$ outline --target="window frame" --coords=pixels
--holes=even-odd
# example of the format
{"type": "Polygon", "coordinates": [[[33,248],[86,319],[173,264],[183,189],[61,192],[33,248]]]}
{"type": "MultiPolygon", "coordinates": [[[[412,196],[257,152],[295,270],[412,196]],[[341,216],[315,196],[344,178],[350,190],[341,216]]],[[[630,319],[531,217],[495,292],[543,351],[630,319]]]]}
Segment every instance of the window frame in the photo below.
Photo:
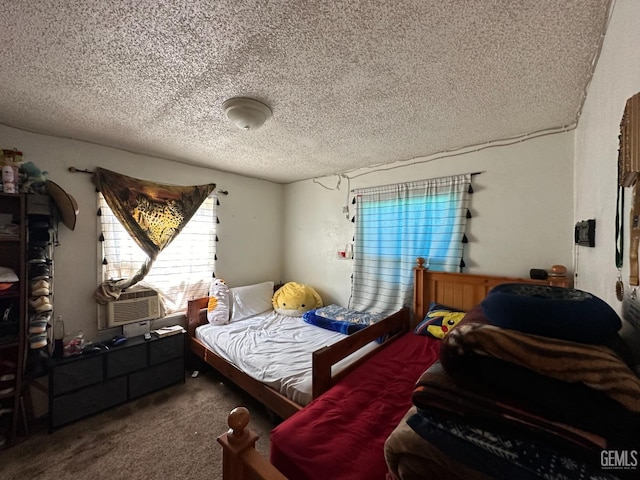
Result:
{"type": "MultiPolygon", "coordinates": [[[[157,290],[163,302],[165,314],[168,315],[186,311],[188,299],[206,296],[215,270],[217,238],[217,194],[214,190],[205,200],[177,237],[164,249],[158,254],[146,277],[136,285],[157,290]],[[158,269],[167,269],[172,271],[181,266],[189,267],[180,273],[180,281],[167,280],[167,276],[173,279],[175,275],[158,274],[158,269]],[[201,231],[203,225],[207,225],[208,231],[201,231]],[[158,275],[166,281],[155,281],[158,275]],[[207,242],[202,242],[203,237],[207,242]],[[188,247],[183,246],[188,242],[188,247]],[[197,229],[197,233],[192,230],[197,229]]],[[[97,224],[99,242],[97,247],[98,265],[97,275],[99,284],[111,279],[129,278],[136,272],[148,257],[129,235],[108,206],[102,194],[98,191],[97,198],[98,210],[100,219],[97,224]],[[113,263],[113,256],[106,251],[112,248],[117,249],[119,256],[125,250],[123,263],[126,267],[116,275],[109,275],[113,270],[106,268],[105,261],[113,263]],[[111,239],[116,237],[121,242],[126,242],[126,247],[110,246],[111,239]],[[105,227],[106,222],[112,227],[105,227]]]]}

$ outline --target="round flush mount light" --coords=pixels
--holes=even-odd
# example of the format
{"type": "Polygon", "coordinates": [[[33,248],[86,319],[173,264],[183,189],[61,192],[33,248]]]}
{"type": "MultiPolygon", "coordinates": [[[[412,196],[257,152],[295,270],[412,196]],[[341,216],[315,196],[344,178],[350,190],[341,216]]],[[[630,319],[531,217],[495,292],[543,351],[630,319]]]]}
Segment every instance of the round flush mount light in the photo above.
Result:
{"type": "Polygon", "coordinates": [[[256,100],[243,97],[236,97],[226,100],[223,104],[223,109],[227,117],[239,128],[243,130],[254,130],[260,128],[272,115],[270,108],[266,105],[256,100]]]}

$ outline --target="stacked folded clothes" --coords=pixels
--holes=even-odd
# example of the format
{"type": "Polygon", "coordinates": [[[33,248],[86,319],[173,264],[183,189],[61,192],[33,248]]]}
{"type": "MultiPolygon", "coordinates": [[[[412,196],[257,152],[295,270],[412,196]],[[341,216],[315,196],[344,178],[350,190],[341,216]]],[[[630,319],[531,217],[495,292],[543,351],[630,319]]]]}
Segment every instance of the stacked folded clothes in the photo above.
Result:
{"type": "Polygon", "coordinates": [[[621,325],[619,317],[606,303],[591,294],[577,290],[511,284],[495,288],[481,304],[470,310],[459,324],[443,338],[439,361],[427,370],[418,381],[412,397],[416,409],[406,423],[425,440],[480,474],[522,478],[638,478],[640,465],[627,464],[625,468],[603,471],[601,457],[602,451],[614,451],[621,455],[637,455],[640,450],[640,379],[635,373],[627,350],[617,333],[621,325]],[[564,471],[568,461],[574,468],[573,475],[564,471]]]}

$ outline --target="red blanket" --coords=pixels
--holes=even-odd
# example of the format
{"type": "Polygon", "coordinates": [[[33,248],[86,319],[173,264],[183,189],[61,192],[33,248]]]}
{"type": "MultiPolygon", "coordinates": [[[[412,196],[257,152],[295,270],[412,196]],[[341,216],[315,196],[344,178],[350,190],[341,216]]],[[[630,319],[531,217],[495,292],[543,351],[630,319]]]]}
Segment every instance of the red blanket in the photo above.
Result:
{"type": "Polygon", "coordinates": [[[271,462],[288,478],[299,480],[341,480],[384,480],[388,470],[384,456],[384,442],[412,404],[411,396],[416,382],[421,375],[438,357],[440,341],[427,337],[408,333],[363,364],[327,392],[312,402],[305,408],[277,426],[271,433],[271,462]]]}

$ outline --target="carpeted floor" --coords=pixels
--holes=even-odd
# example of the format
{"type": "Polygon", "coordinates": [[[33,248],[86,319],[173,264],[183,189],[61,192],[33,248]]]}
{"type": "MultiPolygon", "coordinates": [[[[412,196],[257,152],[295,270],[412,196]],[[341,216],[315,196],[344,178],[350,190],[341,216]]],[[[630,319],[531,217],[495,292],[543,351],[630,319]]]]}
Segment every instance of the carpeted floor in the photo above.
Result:
{"type": "Polygon", "coordinates": [[[238,389],[224,385],[212,370],[206,370],[193,379],[187,371],[185,383],[170,387],[86,419],[64,426],[50,434],[46,430],[36,433],[26,441],[0,453],[0,479],[41,480],[73,478],[88,478],[94,480],[180,479],[211,480],[222,478],[222,449],[215,439],[228,429],[227,414],[238,405],[246,406],[252,413],[251,428],[260,435],[257,445],[257,450],[268,457],[270,431],[275,425],[275,421],[264,408],[238,389]]]}

